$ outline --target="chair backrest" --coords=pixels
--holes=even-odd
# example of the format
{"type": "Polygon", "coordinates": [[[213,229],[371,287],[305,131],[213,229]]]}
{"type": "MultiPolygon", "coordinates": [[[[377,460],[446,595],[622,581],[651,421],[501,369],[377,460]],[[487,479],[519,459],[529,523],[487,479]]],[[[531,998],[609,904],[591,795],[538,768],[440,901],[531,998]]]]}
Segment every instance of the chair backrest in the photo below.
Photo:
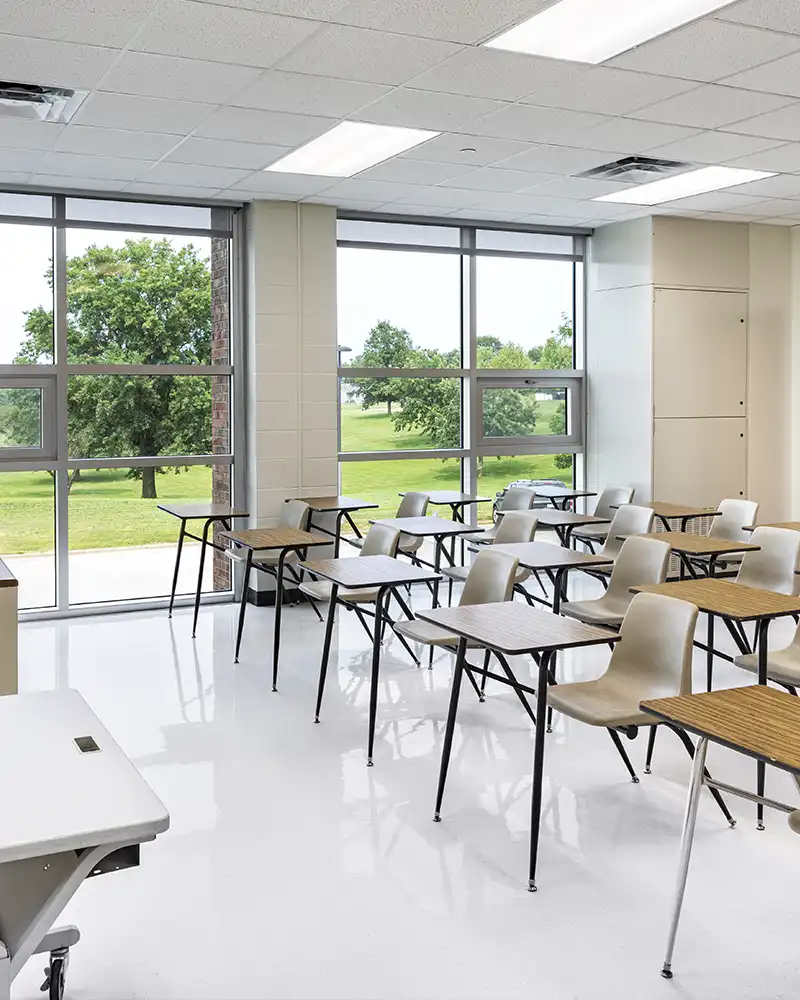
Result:
{"type": "Polygon", "coordinates": [[[623,505],[632,503],[635,493],[635,488],[631,487],[607,487],[602,491],[596,505],[594,512],[594,516],[612,518],[616,512],[615,508],[623,505]]]}
{"type": "Polygon", "coordinates": [[[798,582],[796,571],[800,557],[800,533],[792,530],[764,526],[756,528],[751,536],[752,544],[761,546],[759,550],[745,553],[735,582],[748,586],[793,596],[797,592],[798,582]]]}
{"type": "Polygon", "coordinates": [[[506,544],[530,542],[534,538],[538,523],[538,517],[534,511],[509,511],[498,524],[494,540],[496,544],[506,544]]]}
{"type": "Polygon", "coordinates": [[[384,555],[392,557],[396,556],[400,533],[399,529],[389,525],[377,523],[371,526],[366,536],[358,556],[365,556],[384,555]]]}
{"type": "Polygon", "coordinates": [[[662,595],[650,594],[637,594],[633,598],[620,629],[621,640],[614,647],[607,673],[616,675],[619,681],[629,684],[636,693],[636,701],[647,698],[675,696],[692,693],[692,674],[693,642],[698,615],[698,608],[691,603],[662,595]]]}
{"type": "Polygon", "coordinates": [[[503,602],[512,600],[514,583],[519,563],[517,558],[484,547],[478,554],[471,566],[459,602],[459,606],[503,602]]]}
{"type": "Polygon", "coordinates": [[[498,509],[503,512],[515,510],[530,510],[534,505],[535,495],[534,490],[515,486],[510,488],[501,501],[498,509]]]}
{"type": "Polygon", "coordinates": [[[407,492],[402,498],[397,510],[396,517],[418,517],[426,515],[429,502],[429,495],[421,492],[407,492]]]}
{"type": "Polygon", "coordinates": [[[612,572],[608,587],[608,596],[618,600],[623,599],[629,604],[631,600],[630,588],[635,586],[654,585],[665,582],[671,550],[669,542],[650,538],[630,537],[623,542],[612,572]]]}
{"type": "Polygon", "coordinates": [[[709,536],[719,538],[736,541],[750,541],[750,533],[743,531],[744,527],[754,525],[757,520],[760,505],[753,501],[738,499],[724,499],[719,505],[720,516],[713,518],[709,536]]]}
{"type": "Polygon", "coordinates": [[[281,511],[279,522],[282,527],[293,528],[299,530],[307,530],[310,518],[311,511],[309,506],[304,501],[293,499],[285,503],[281,511]]]}
{"type": "Polygon", "coordinates": [[[644,534],[651,532],[654,519],[654,514],[651,509],[631,504],[623,504],[613,515],[609,526],[607,540],[602,550],[602,554],[616,556],[620,551],[626,536],[644,534]],[[624,536],[621,540],[619,536],[624,536]]]}

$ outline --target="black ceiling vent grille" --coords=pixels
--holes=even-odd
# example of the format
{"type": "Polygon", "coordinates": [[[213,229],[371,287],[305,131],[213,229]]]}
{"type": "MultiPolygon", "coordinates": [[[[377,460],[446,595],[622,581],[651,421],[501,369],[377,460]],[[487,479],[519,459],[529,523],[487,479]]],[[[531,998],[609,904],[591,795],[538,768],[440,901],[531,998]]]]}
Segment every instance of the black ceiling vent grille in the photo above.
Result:
{"type": "Polygon", "coordinates": [[[682,173],[691,168],[691,164],[685,162],[639,156],[630,156],[583,172],[575,176],[583,178],[602,179],[639,184],[682,173]]]}
{"type": "Polygon", "coordinates": [[[74,114],[86,96],[87,91],[76,91],[72,89],[4,81],[0,81],[0,117],[49,122],[68,122],[74,114]]]}

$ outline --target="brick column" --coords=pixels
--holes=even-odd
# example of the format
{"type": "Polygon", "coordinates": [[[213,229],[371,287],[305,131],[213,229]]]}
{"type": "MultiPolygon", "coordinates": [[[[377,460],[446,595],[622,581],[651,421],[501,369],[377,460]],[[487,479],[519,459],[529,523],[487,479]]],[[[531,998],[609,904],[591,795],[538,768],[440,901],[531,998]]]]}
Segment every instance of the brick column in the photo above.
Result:
{"type": "MultiPolygon", "coordinates": [[[[230,356],[230,244],[227,238],[211,237],[211,304],[212,320],[211,343],[211,365],[228,365],[230,356]]],[[[212,454],[229,454],[231,446],[231,423],[230,378],[226,376],[212,376],[212,454]]],[[[232,500],[231,479],[231,466],[215,465],[212,469],[212,502],[230,505],[232,500]]],[[[213,561],[213,586],[215,591],[228,591],[231,587],[231,563],[221,552],[215,550],[213,561]]]]}

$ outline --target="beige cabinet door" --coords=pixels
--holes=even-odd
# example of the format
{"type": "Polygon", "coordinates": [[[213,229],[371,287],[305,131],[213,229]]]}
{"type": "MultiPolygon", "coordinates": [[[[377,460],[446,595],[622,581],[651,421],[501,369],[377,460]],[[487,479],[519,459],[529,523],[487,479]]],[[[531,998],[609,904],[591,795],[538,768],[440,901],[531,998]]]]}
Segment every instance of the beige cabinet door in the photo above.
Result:
{"type": "Polygon", "coordinates": [[[740,418],[699,418],[695,419],[656,419],[654,429],[654,498],[660,501],[680,503],[696,506],[717,506],[722,499],[747,496],[747,420],[740,418]]]}
{"type": "Polygon", "coordinates": [[[747,367],[747,294],[740,292],[715,292],[656,288],[654,310],[654,362],[653,377],[655,417],[737,417],[746,415],[747,367]]]}

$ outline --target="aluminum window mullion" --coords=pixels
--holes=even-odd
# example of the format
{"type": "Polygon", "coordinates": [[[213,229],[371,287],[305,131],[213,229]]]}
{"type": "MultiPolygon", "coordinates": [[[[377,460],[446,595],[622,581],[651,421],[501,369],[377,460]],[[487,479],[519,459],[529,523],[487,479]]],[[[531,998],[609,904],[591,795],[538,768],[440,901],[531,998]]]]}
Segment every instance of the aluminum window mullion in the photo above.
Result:
{"type": "Polygon", "coordinates": [[[55,417],[56,447],[55,515],[56,539],[56,607],[58,611],[66,611],[69,607],[69,536],[68,517],[69,513],[68,440],[67,370],[68,342],[67,258],[65,216],[65,198],[57,195],[54,199],[55,226],[54,231],[54,355],[56,382],[55,417]]]}
{"type": "Polygon", "coordinates": [[[459,368],[428,369],[358,368],[345,368],[337,369],[337,374],[342,378],[407,378],[411,379],[422,378],[457,378],[467,376],[468,370],[459,368]]]}
{"type": "Polygon", "coordinates": [[[65,369],[67,375],[133,375],[156,376],[162,375],[215,376],[231,376],[235,370],[232,365],[208,365],[174,364],[153,365],[141,364],[98,365],[90,364],[66,364],[65,369]]]}
{"type": "Polygon", "coordinates": [[[69,470],[135,468],[154,466],[159,467],[167,467],[229,465],[234,465],[234,455],[230,454],[210,454],[191,456],[186,455],[144,456],[127,456],[108,458],[72,458],[67,460],[65,467],[69,470]]]}

